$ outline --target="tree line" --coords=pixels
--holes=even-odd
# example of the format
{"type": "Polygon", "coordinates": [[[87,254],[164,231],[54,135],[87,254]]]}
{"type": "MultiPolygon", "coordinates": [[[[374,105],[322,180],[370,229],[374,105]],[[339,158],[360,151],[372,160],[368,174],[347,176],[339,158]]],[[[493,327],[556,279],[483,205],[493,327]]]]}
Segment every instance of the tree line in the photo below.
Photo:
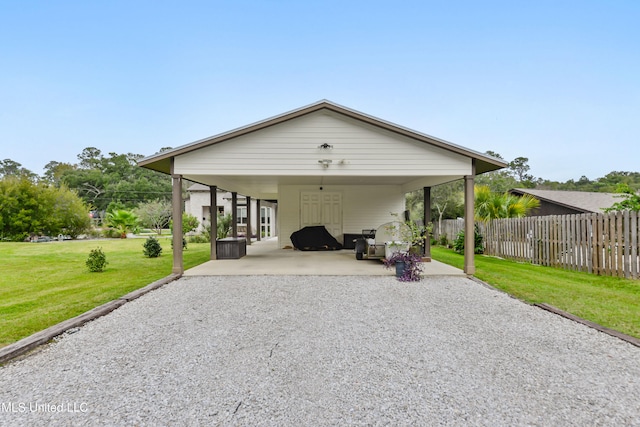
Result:
{"type": "MultiPolygon", "coordinates": [[[[87,147],[77,156],[78,163],[67,163],[55,161],[51,161],[44,166],[44,174],[40,176],[24,168],[21,164],[9,159],[0,161],[0,179],[11,176],[57,187],[65,187],[76,192],[81,199],[95,210],[100,211],[110,211],[116,209],[131,209],[144,202],[155,200],[171,200],[171,181],[169,176],[137,166],[137,161],[145,156],[131,153],[121,154],[111,152],[106,155],[100,150],[94,147],[87,147]]],[[[161,151],[169,149],[164,147],[161,151]]]]}
{"type": "Polygon", "coordinates": [[[95,147],[87,147],[77,157],[78,163],[67,163],[51,161],[44,166],[44,174],[40,176],[25,168],[21,164],[10,159],[0,160],[0,240],[23,240],[35,235],[54,235],[62,234],[74,237],[87,231],[91,227],[92,219],[105,219],[106,213],[139,208],[143,204],[157,202],[166,206],[171,200],[171,181],[169,176],[136,166],[138,160],[144,157],[138,154],[120,154],[112,152],[105,154],[95,147]]]}

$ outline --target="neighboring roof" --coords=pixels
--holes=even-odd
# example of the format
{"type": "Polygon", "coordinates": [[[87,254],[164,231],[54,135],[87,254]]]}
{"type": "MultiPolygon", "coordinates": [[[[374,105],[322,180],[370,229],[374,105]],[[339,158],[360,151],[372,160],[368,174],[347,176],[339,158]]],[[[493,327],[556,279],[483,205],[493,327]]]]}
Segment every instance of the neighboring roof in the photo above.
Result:
{"type": "Polygon", "coordinates": [[[552,190],[541,190],[520,188],[510,190],[511,193],[518,194],[529,194],[543,201],[550,202],[562,206],[582,211],[586,213],[591,212],[598,213],[602,213],[603,209],[611,207],[615,203],[620,201],[620,194],[613,193],[593,192],[572,191],[552,190]]]}
{"type": "Polygon", "coordinates": [[[137,163],[141,166],[169,174],[171,158],[183,154],[214,144],[256,131],[321,110],[326,109],[381,128],[463,155],[476,160],[476,173],[479,174],[503,168],[508,165],[503,160],[478,152],[471,150],[441,139],[400,126],[395,124],[334,103],[327,100],[322,100],[310,105],[242,127],[197,141],[169,150],[146,157],[137,163]]]}
{"type": "Polygon", "coordinates": [[[199,183],[195,183],[187,188],[187,192],[208,192],[210,191],[210,187],[199,183]]]}
{"type": "MultiPolygon", "coordinates": [[[[186,189],[187,193],[198,193],[200,192],[205,193],[209,193],[210,191],[210,186],[205,185],[198,183],[194,183],[186,189]]],[[[228,193],[225,190],[218,188],[217,191],[219,193],[228,193]]],[[[238,195],[238,198],[243,198],[246,196],[242,195],[238,195]]]]}

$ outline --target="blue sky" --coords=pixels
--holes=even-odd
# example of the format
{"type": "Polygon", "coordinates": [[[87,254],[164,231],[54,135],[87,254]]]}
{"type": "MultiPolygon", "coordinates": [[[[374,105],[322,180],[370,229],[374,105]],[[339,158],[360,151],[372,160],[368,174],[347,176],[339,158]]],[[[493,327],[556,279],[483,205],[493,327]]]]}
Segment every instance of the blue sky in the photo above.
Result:
{"type": "Polygon", "coordinates": [[[49,160],[74,163],[84,147],[96,147],[105,152],[151,154],[166,146],[175,147],[325,99],[481,152],[492,150],[508,160],[528,156],[533,176],[562,181],[586,176],[593,180],[612,171],[640,171],[640,2],[635,0],[388,1],[145,1],[0,1],[0,159],[10,158],[38,174],[49,160]]]}

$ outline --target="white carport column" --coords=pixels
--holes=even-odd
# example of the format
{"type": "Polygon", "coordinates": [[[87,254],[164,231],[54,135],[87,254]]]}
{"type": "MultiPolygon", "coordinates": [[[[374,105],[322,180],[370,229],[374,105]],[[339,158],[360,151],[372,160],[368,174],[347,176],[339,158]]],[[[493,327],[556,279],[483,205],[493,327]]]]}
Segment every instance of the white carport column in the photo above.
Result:
{"type": "Polygon", "coordinates": [[[217,206],[217,186],[209,186],[210,194],[210,257],[211,260],[217,260],[217,246],[216,242],[217,232],[217,215],[218,211],[217,206]]]}
{"type": "Polygon", "coordinates": [[[182,201],[182,175],[174,174],[174,158],[171,158],[172,195],[172,209],[173,231],[172,237],[173,245],[173,266],[172,273],[181,275],[184,273],[183,252],[182,212],[183,210],[182,201]]]}
{"type": "Polygon", "coordinates": [[[464,229],[465,229],[464,254],[464,272],[469,275],[475,274],[474,251],[475,244],[474,219],[474,190],[475,168],[475,160],[473,160],[472,167],[472,174],[464,176],[464,192],[465,212],[464,216],[465,220],[464,229]]]}

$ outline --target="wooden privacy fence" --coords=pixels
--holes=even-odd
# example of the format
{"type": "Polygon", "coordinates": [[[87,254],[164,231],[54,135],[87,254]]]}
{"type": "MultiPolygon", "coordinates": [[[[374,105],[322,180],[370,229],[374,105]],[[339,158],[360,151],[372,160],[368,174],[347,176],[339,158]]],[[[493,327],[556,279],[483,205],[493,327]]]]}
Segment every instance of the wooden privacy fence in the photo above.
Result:
{"type": "Polygon", "coordinates": [[[461,218],[457,219],[450,219],[439,221],[434,221],[433,233],[433,237],[438,241],[442,235],[446,236],[448,242],[453,242],[457,236],[460,231],[464,230],[464,219],[461,218]]]}
{"type": "MultiPolygon", "coordinates": [[[[484,238],[485,254],[530,263],[604,275],[638,279],[640,275],[640,240],[639,236],[640,220],[640,213],[626,211],[603,214],[559,215],[493,220],[487,223],[479,223],[480,230],[484,238]]],[[[442,231],[446,230],[450,241],[457,235],[448,233],[462,229],[464,220],[445,220],[442,231]],[[450,223],[449,228],[444,227],[445,222],[450,223]]]]}

